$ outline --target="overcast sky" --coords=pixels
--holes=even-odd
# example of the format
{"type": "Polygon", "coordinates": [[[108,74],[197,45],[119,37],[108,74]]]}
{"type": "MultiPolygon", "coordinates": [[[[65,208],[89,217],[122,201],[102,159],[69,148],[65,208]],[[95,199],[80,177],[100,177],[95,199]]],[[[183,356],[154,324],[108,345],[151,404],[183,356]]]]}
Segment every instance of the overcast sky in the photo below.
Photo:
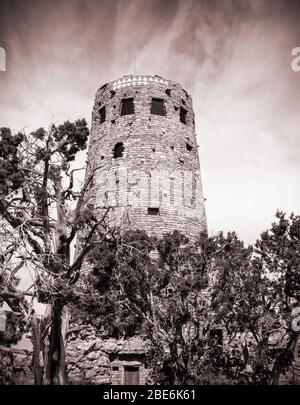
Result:
{"type": "Polygon", "coordinates": [[[251,243],[272,223],[276,209],[300,214],[300,73],[291,70],[291,50],[300,44],[300,1],[232,1],[146,0],[126,1],[102,0],[68,1],[0,0],[0,45],[7,51],[7,72],[0,72],[0,126],[8,126],[15,130],[27,130],[57,122],[85,117],[89,124],[95,91],[103,84],[133,71],[133,58],[135,54],[136,74],[157,74],[182,84],[193,97],[204,191],[210,232],[221,230],[236,230],[242,239],[251,243]]]}

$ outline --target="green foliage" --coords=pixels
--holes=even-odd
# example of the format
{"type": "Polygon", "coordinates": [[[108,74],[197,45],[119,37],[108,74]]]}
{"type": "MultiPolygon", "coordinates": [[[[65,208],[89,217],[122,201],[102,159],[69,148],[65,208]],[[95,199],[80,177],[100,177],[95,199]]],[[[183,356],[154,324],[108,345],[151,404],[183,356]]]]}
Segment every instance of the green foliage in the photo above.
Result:
{"type": "MultiPolygon", "coordinates": [[[[7,311],[6,314],[7,318],[6,325],[6,329],[4,332],[0,332],[0,345],[6,346],[8,347],[17,343],[22,337],[26,329],[26,323],[23,318],[19,313],[18,315],[12,312],[7,311]]],[[[0,385],[9,385],[14,383],[14,373],[13,375],[14,358],[13,354],[8,352],[0,351],[0,385]]]]}
{"type": "Polygon", "coordinates": [[[26,324],[24,321],[24,319],[21,314],[16,314],[12,312],[8,311],[6,312],[7,318],[6,325],[6,329],[4,332],[0,332],[0,345],[3,345],[8,346],[12,344],[16,344],[22,337],[25,331],[26,324]]]}
{"type": "Polygon", "coordinates": [[[149,280],[145,275],[150,264],[150,259],[148,255],[153,245],[152,241],[144,232],[139,231],[135,232],[128,232],[119,239],[111,238],[106,240],[100,245],[91,250],[89,256],[89,260],[92,266],[92,270],[87,278],[85,286],[87,295],[83,294],[78,304],[77,308],[72,309],[76,312],[76,317],[78,316],[89,322],[93,325],[98,327],[102,336],[111,336],[117,338],[123,336],[131,336],[140,331],[144,324],[142,313],[146,308],[147,304],[146,295],[149,289],[149,280]],[[139,312],[133,311],[132,307],[139,308],[139,312]],[[128,296],[132,297],[131,301],[128,300],[128,296]]]}
{"type": "Polygon", "coordinates": [[[196,242],[192,243],[183,235],[176,231],[159,240],[149,237],[142,231],[133,231],[111,238],[101,248],[93,249],[88,257],[93,269],[85,281],[89,295],[82,295],[79,307],[75,307],[76,317],[83,317],[97,326],[101,336],[125,337],[138,333],[152,341],[152,351],[149,355],[152,364],[154,381],[165,384],[199,383],[204,384],[267,384],[278,379],[278,375],[291,367],[294,346],[297,336],[290,327],[292,305],[289,299],[298,297],[299,291],[298,281],[299,239],[299,217],[292,215],[287,219],[283,213],[276,213],[277,220],[268,231],[264,232],[254,247],[244,245],[235,232],[221,233],[211,237],[201,234],[196,242]],[[223,345],[218,345],[210,336],[217,326],[223,333],[223,345]]]}
{"type": "Polygon", "coordinates": [[[51,139],[47,138],[47,133],[42,127],[30,134],[37,140],[48,143],[48,147],[42,144],[37,148],[36,161],[37,162],[44,160],[47,156],[49,149],[58,153],[68,162],[74,160],[77,153],[80,151],[85,149],[87,145],[87,140],[89,135],[89,131],[85,120],[81,119],[72,123],[68,121],[58,126],[52,125],[51,130],[51,139]]]}
{"type": "Polygon", "coordinates": [[[271,229],[266,231],[261,234],[261,239],[257,241],[256,246],[261,262],[268,270],[271,273],[278,279],[282,279],[280,285],[282,289],[281,293],[282,297],[291,297],[300,301],[300,257],[299,253],[300,249],[300,217],[295,215],[292,213],[288,219],[285,213],[278,211],[276,217],[278,221],[273,223],[271,229]]]}
{"type": "Polygon", "coordinates": [[[154,346],[154,371],[161,382],[187,382],[192,380],[190,356],[194,361],[199,354],[196,349],[202,346],[199,327],[202,315],[207,314],[204,309],[207,303],[198,296],[207,285],[207,275],[204,271],[205,257],[198,247],[205,242],[203,236],[198,246],[192,246],[184,236],[177,232],[167,235],[161,240],[148,237],[144,231],[132,231],[118,235],[90,252],[89,259],[93,269],[86,280],[88,295],[84,294],[78,305],[73,308],[73,315],[82,319],[83,323],[87,321],[98,327],[101,336],[129,336],[138,333],[151,340],[154,346]],[[156,364],[156,358],[160,358],[160,364],[156,364]],[[172,370],[171,374],[166,370],[172,370]]]}
{"type": "Polygon", "coordinates": [[[0,194],[1,198],[0,201],[3,205],[2,197],[7,195],[11,191],[15,191],[20,188],[24,179],[24,173],[20,166],[20,161],[18,155],[18,148],[23,140],[23,135],[19,133],[15,135],[12,134],[9,128],[0,128],[0,194]]]}
{"type": "MultiPolygon", "coordinates": [[[[71,169],[71,163],[78,152],[86,148],[89,131],[85,120],[78,120],[73,123],[68,121],[58,126],[54,125],[48,130],[41,128],[29,134],[12,134],[8,128],[0,128],[0,197],[1,231],[3,246],[1,253],[0,274],[8,274],[0,286],[0,296],[15,310],[22,312],[33,329],[42,329],[36,333],[44,340],[49,338],[49,350],[45,368],[47,375],[47,381],[51,383],[63,380],[64,351],[62,347],[63,340],[59,338],[62,325],[61,318],[64,312],[64,306],[77,300],[77,292],[74,286],[79,278],[79,272],[85,257],[91,246],[90,242],[95,243],[95,236],[102,237],[99,231],[101,221],[94,216],[88,206],[88,189],[94,172],[92,167],[82,190],[77,190],[74,179],[74,172],[79,169],[71,169]],[[35,273],[34,283],[29,294],[37,298],[40,302],[51,304],[52,311],[47,322],[42,322],[36,327],[26,299],[27,292],[19,292],[14,283],[14,275],[27,264],[35,273]],[[71,245],[80,229],[83,229],[87,238],[82,238],[82,249],[75,261],[71,262],[71,245]],[[51,328],[45,333],[43,326],[50,322],[51,328]]],[[[39,352],[34,358],[35,364],[35,379],[40,382],[39,352]]],[[[44,342],[37,342],[37,349],[40,344],[44,348],[44,342]]]]}

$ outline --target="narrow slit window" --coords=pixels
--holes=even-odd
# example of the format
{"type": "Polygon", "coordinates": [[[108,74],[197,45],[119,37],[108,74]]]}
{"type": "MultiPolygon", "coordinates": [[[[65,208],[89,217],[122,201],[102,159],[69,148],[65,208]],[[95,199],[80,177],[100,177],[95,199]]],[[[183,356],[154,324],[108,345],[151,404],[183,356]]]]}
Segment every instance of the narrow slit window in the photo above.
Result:
{"type": "Polygon", "coordinates": [[[125,148],[124,147],[124,146],[122,142],[117,143],[114,147],[113,154],[115,159],[122,157],[123,157],[123,153],[125,148]]]}
{"type": "Polygon", "coordinates": [[[134,103],[133,98],[129,98],[125,99],[122,99],[121,104],[121,116],[127,115],[134,114],[134,103]]]}
{"type": "Polygon", "coordinates": [[[100,124],[104,122],[105,122],[106,118],[106,108],[105,106],[101,108],[100,108],[99,112],[100,120],[100,124]]]}
{"type": "Polygon", "coordinates": [[[180,122],[184,124],[188,123],[186,122],[187,110],[182,107],[180,107],[180,122]]]}
{"type": "Polygon", "coordinates": [[[160,213],[159,208],[156,208],[148,207],[148,215],[159,215],[160,213]]]}
{"type": "Polygon", "coordinates": [[[164,99],[152,98],[151,107],[151,114],[159,115],[164,116],[166,115],[166,113],[164,105],[164,99]]]}

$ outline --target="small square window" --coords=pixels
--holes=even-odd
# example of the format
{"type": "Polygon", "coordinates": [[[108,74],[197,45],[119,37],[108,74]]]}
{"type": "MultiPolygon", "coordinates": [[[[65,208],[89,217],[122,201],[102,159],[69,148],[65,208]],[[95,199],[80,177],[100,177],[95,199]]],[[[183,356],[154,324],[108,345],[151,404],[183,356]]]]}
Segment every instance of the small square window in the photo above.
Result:
{"type": "Polygon", "coordinates": [[[106,108],[105,106],[101,108],[100,108],[99,112],[100,120],[100,124],[104,122],[105,122],[106,118],[106,108]]]}
{"type": "Polygon", "coordinates": [[[123,99],[121,102],[121,116],[127,115],[134,114],[134,105],[133,98],[126,98],[128,99],[123,99]]]}
{"type": "Polygon", "coordinates": [[[164,99],[152,98],[151,107],[151,114],[159,115],[163,116],[167,115],[166,114],[164,106],[164,99]]]}
{"type": "Polygon", "coordinates": [[[156,208],[148,207],[148,215],[159,215],[160,213],[159,208],[156,208]]]}
{"type": "Polygon", "coordinates": [[[180,107],[180,122],[181,122],[185,124],[188,123],[186,122],[187,110],[182,107],[180,107]]]}

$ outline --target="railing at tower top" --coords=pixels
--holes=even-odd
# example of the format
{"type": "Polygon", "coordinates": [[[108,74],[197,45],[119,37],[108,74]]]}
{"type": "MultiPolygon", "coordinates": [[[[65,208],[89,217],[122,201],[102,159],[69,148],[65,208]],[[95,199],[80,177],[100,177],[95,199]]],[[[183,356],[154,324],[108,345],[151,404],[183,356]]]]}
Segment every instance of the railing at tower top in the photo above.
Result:
{"type": "Polygon", "coordinates": [[[114,90],[117,89],[123,88],[127,86],[135,86],[151,84],[157,84],[164,85],[168,86],[169,82],[168,81],[161,78],[150,76],[134,76],[130,77],[125,77],[114,82],[112,82],[112,86],[114,90]]]}

